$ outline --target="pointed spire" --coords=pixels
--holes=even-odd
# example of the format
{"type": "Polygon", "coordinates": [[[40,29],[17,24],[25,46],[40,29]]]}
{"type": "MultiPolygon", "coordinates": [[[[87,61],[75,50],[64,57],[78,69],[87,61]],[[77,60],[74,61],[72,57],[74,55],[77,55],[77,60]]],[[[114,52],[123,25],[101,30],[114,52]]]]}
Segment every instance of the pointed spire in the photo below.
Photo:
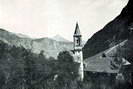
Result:
{"type": "Polygon", "coordinates": [[[77,21],[75,30],[74,35],[81,35],[78,23],[77,21]]]}

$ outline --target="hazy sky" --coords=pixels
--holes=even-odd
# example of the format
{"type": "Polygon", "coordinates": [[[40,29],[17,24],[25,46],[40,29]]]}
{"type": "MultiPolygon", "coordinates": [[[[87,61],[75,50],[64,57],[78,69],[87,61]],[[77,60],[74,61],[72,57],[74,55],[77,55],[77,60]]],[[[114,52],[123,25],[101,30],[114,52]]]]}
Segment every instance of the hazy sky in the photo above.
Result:
{"type": "Polygon", "coordinates": [[[127,4],[128,0],[0,0],[0,27],[12,32],[21,33],[28,35],[35,38],[44,37],[49,36],[47,37],[51,37],[57,34],[58,34],[70,40],[72,40],[72,36],[74,32],[75,28],[76,21],[80,22],[79,23],[80,29],[83,35],[83,39],[86,40],[90,37],[97,31],[103,28],[105,24],[114,19],[121,11],[123,7],[127,4]]]}

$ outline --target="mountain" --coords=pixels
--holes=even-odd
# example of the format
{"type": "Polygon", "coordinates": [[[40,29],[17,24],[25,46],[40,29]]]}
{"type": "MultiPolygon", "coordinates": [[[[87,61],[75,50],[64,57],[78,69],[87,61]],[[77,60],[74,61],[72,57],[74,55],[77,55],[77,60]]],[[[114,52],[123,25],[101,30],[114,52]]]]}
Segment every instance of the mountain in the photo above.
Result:
{"type": "Polygon", "coordinates": [[[52,39],[60,42],[71,42],[61,36],[59,35],[55,35],[57,36],[52,37],[52,39]]]}
{"type": "Polygon", "coordinates": [[[16,33],[17,36],[21,38],[31,38],[28,36],[20,33],[16,33]]]}
{"type": "Polygon", "coordinates": [[[0,29],[0,40],[1,40],[11,45],[19,46],[23,46],[25,48],[30,49],[31,48],[31,44],[30,44],[32,40],[33,39],[27,38],[22,38],[15,34],[16,33],[9,32],[4,29],[0,29]]]}
{"type": "Polygon", "coordinates": [[[123,55],[128,58],[130,57],[130,59],[133,58],[130,54],[131,54],[132,50],[131,49],[133,44],[132,40],[133,42],[133,35],[132,31],[133,25],[133,0],[129,0],[128,4],[124,7],[120,14],[121,15],[119,15],[113,20],[107,24],[104,28],[97,32],[88,40],[83,49],[84,56],[84,60],[85,59],[89,57],[91,57],[103,51],[107,50],[107,49],[112,47],[125,40],[126,40],[128,41],[124,44],[126,44],[124,48],[126,49],[127,55],[123,55]],[[131,51],[128,51],[129,50],[131,51]]]}
{"type": "Polygon", "coordinates": [[[67,50],[71,50],[73,46],[73,43],[71,42],[57,41],[53,39],[47,38],[33,39],[26,36],[26,37],[21,36],[17,34],[9,32],[3,29],[0,29],[0,40],[5,41],[3,42],[10,44],[8,45],[13,45],[18,46],[16,47],[22,46],[27,49],[31,49],[33,52],[38,54],[43,50],[45,55],[48,57],[51,57],[49,56],[56,58],[59,52],[62,51],[67,50]]]}
{"type": "Polygon", "coordinates": [[[41,39],[36,39],[32,40],[32,47],[33,45],[32,49],[37,53],[38,53],[42,50],[44,50],[45,54],[49,55],[56,58],[59,52],[66,50],[71,50],[73,47],[73,43],[71,42],[66,42],[56,41],[52,39],[48,38],[39,38],[41,39]]]}

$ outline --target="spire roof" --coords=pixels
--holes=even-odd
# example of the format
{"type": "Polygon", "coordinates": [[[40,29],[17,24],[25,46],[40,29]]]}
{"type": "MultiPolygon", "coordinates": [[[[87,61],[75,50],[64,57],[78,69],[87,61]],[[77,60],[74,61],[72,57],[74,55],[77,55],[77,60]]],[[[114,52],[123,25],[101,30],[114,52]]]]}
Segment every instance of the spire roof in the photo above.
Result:
{"type": "Polygon", "coordinates": [[[78,23],[76,23],[76,27],[75,30],[74,35],[81,35],[78,23]]]}

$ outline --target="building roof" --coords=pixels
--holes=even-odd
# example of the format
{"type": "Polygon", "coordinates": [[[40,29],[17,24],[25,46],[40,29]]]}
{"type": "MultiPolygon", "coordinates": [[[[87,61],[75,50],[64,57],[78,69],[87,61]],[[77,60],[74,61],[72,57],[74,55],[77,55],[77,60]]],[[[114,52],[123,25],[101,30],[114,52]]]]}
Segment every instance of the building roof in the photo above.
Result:
{"type": "MultiPolygon", "coordinates": [[[[119,71],[119,69],[117,68],[112,68],[111,60],[112,61],[115,59],[111,56],[115,53],[116,53],[116,51],[119,46],[123,46],[125,44],[126,40],[120,43],[121,44],[115,45],[115,46],[108,49],[95,55],[95,56],[90,57],[86,59],[85,60],[84,62],[85,66],[84,70],[87,71],[98,72],[113,73],[118,73],[119,71]]],[[[127,60],[123,58],[122,60],[124,64],[122,65],[127,66],[127,64],[130,65],[130,64],[127,60]]]]}
{"type": "Polygon", "coordinates": [[[76,23],[76,25],[74,35],[81,35],[78,23],[76,23]]]}
{"type": "Polygon", "coordinates": [[[88,58],[89,59],[84,62],[85,66],[85,69],[84,70],[86,71],[99,72],[113,73],[117,73],[120,71],[117,69],[113,69],[111,68],[111,64],[110,63],[112,59],[110,58],[112,57],[104,57],[106,58],[102,57],[103,52],[102,54],[102,52],[92,57],[88,58]]]}

